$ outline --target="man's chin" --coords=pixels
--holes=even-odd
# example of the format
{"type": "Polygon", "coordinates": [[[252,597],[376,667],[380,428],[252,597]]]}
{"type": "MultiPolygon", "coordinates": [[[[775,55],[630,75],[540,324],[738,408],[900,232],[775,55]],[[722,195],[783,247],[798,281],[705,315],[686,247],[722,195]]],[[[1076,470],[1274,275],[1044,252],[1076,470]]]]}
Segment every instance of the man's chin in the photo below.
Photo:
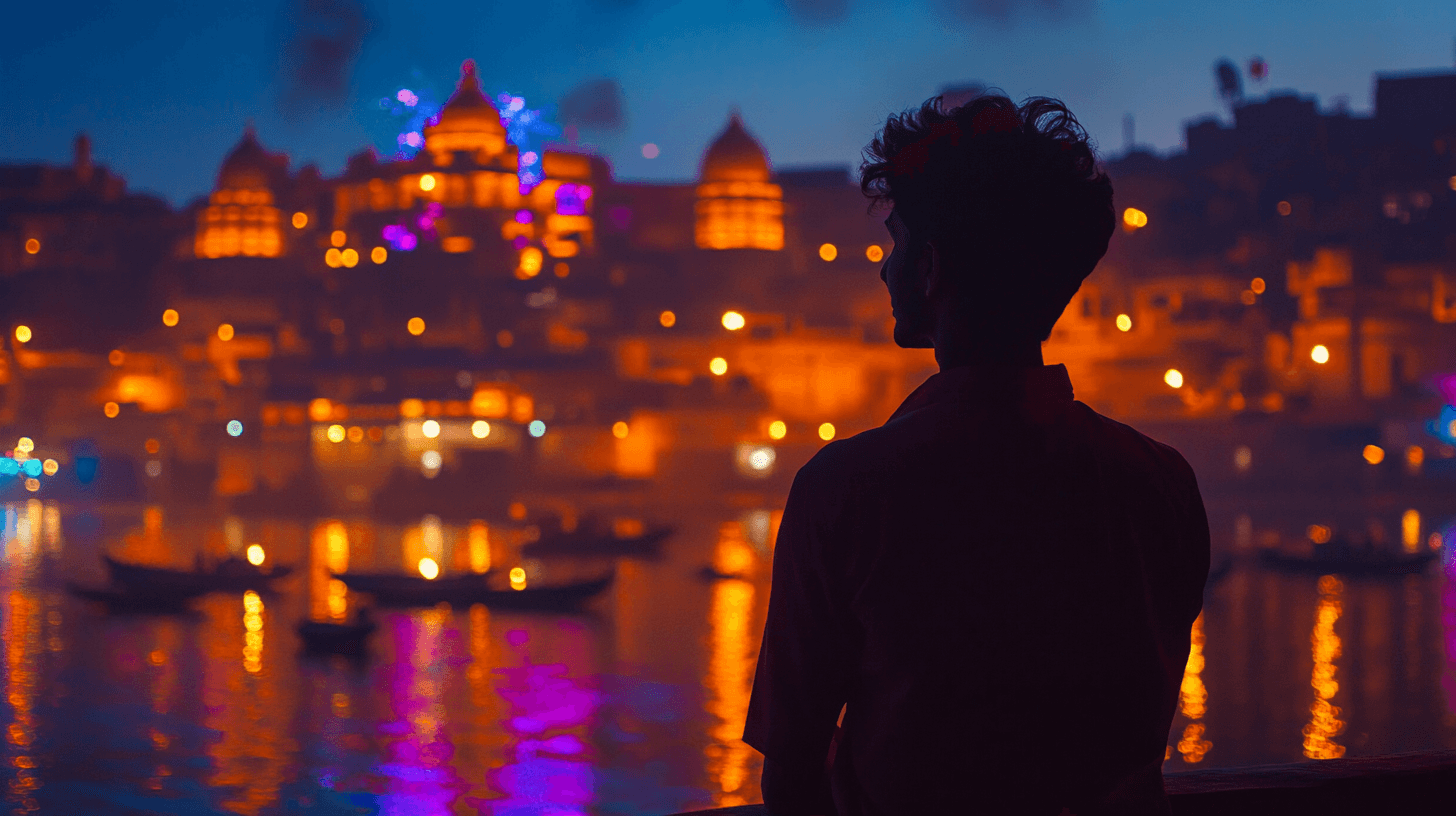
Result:
{"type": "Polygon", "coordinates": [[[924,334],[912,334],[900,331],[898,325],[893,335],[893,340],[898,347],[908,349],[912,349],[933,348],[934,346],[929,337],[924,334]]]}

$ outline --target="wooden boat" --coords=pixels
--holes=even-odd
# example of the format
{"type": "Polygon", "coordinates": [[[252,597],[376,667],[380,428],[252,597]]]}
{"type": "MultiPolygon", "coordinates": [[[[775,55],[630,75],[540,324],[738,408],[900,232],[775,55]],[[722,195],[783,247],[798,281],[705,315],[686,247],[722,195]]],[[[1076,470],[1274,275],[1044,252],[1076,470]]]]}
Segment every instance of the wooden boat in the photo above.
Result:
{"type": "Polygon", "coordinates": [[[578,607],[611,584],[615,576],[615,570],[595,579],[562,584],[530,585],[519,590],[495,585],[495,574],[470,574],[427,579],[421,576],[399,575],[384,575],[376,573],[339,573],[334,576],[356,591],[369,593],[382,606],[415,606],[439,604],[468,605],[479,603],[504,609],[569,610],[578,607]]]}
{"type": "Polygon", "coordinates": [[[103,553],[103,559],[114,583],[122,586],[151,588],[160,591],[194,592],[200,594],[217,591],[235,591],[249,589],[267,589],[270,583],[291,573],[292,566],[279,565],[266,569],[255,566],[241,559],[228,558],[208,568],[198,566],[188,570],[124,562],[103,553]]]}
{"type": "Polygon", "coordinates": [[[1313,575],[1336,574],[1348,576],[1392,576],[1422,573],[1438,555],[1437,551],[1427,550],[1411,553],[1332,546],[1328,544],[1317,546],[1313,553],[1305,555],[1293,554],[1274,548],[1260,551],[1259,557],[1263,565],[1284,572],[1313,575]]]}
{"type": "Polygon", "coordinates": [[[360,654],[366,650],[368,637],[376,630],[376,625],[366,612],[362,610],[354,620],[346,622],[335,622],[304,620],[297,625],[296,630],[307,651],[343,654],[360,654]]]}
{"type": "Polygon", "coordinates": [[[181,591],[175,588],[159,589],[120,585],[87,585],[68,581],[65,586],[69,592],[78,597],[105,605],[109,610],[121,612],[136,612],[171,613],[188,611],[190,602],[205,593],[192,591],[181,591]]]}
{"type": "Polygon", "coordinates": [[[535,554],[589,555],[614,556],[653,556],[658,554],[662,543],[676,531],[673,526],[659,526],[645,529],[637,535],[619,536],[609,530],[604,531],[590,528],[579,528],[571,532],[561,532],[544,535],[536,541],[527,545],[527,550],[535,554]]]}

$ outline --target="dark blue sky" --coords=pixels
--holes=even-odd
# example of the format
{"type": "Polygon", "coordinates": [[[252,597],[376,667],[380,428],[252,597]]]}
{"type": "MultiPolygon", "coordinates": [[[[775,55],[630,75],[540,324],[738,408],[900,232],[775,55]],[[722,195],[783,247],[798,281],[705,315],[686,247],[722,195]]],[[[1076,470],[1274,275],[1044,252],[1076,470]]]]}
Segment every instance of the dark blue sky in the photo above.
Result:
{"type": "Polygon", "coordinates": [[[476,58],[487,92],[523,94],[531,107],[553,104],[582,83],[609,78],[619,85],[623,117],[615,129],[584,130],[581,137],[611,159],[620,179],[685,179],[694,176],[702,150],[736,104],[776,166],[852,162],[885,114],[918,103],[944,86],[978,81],[1001,87],[1014,97],[1043,93],[1064,98],[1108,154],[1122,151],[1122,116],[1134,114],[1138,142],[1164,151],[1180,146],[1183,121],[1219,111],[1211,66],[1226,55],[1242,66],[1256,54],[1268,60],[1270,79],[1250,92],[1289,89],[1318,95],[1324,107],[1343,95],[1356,113],[1370,110],[1374,73],[1451,67],[1456,5],[1448,0],[1375,3],[1346,0],[1189,3],[1160,0],[902,0],[893,3],[864,0],[553,0],[408,3],[401,0],[266,0],[257,3],[91,2],[26,2],[7,10],[0,63],[0,161],[69,161],[71,140],[82,129],[91,135],[97,160],[125,176],[132,186],[181,202],[210,190],[220,159],[251,119],[265,144],[334,174],[350,154],[372,143],[392,153],[397,123],[380,110],[379,99],[405,86],[448,94],[463,58],[476,58]],[[660,144],[659,158],[644,159],[641,145],[660,144]]]}

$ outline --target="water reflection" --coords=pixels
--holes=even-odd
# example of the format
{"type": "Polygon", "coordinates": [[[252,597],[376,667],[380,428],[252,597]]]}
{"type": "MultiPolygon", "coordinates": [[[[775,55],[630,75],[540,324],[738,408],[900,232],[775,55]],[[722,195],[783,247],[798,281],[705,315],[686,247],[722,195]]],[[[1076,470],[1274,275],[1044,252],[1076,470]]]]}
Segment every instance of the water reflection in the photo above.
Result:
{"type": "MultiPolygon", "coordinates": [[[[0,507],[0,624],[5,658],[6,806],[19,812],[133,813],[135,806],[94,804],[160,796],[200,811],[557,814],[659,814],[758,801],[759,755],[739,740],[769,585],[768,566],[777,512],[739,507],[673,517],[683,530],[660,558],[620,561],[617,586],[582,617],[495,612],[484,607],[381,611],[368,658],[356,662],[301,656],[293,625],[302,617],[345,618],[360,599],[333,585],[332,571],[402,570],[407,554],[438,554],[442,573],[522,566],[512,526],[430,520],[393,526],[351,518],[296,521],[210,517],[170,507],[74,510],[29,500],[0,507]],[[301,567],[273,593],[224,593],[202,598],[191,616],[116,615],[66,595],[61,582],[77,572],[103,578],[102,550],[135,560],[191,566],[198,554],[223,551],[230,540],[263,545],[270,562],[301,567]]],[[[1456,581],[1434,572],[1397,581],[1312,581],[1240,567],[1213,590],[1193,632],[1169,752],[1178,767],[1293,761],[1299,757],[1456,747],[1456,581]]],[[[539,567],[557,575],[557,562],[545,558],[539,567]]]]}
{"type": "Polygon", "coordinates": [[[1310,708],[1311,719],[1303,731],[1304,736],[1303,751],[1305,756],[1314,759],[1332,759],[1344,756],[1346,748],[1333,740],[1344,731],[1345,722],[1338,718],[1343,712],[1330,701],[1340,689],[1335,677],[1336,669],[1335,660],[1341,656],[1341,640],[1333,629],[1342,612],[1341,594],[1344,590],[1343,582],[1331,575],[1319,578],[1318,589],[1320,597],[1315,624],[1311,637],[1314,665],[1310,682],[1315,691],[1315,699],[1310,708]]]}

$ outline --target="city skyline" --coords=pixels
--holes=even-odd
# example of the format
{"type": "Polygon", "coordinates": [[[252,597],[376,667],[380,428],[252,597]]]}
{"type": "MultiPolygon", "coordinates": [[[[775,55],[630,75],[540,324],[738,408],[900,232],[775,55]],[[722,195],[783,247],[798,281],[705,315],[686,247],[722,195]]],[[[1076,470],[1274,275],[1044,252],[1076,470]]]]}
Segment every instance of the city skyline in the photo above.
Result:
{"type": "MultiPolygon", "coordinates": [[[[1215,92],[1212,65],[1225,56],[1244,69],[1255,55],[1268,61],[1269,79],[1244,82],[1252,96],[1285,89],[1316,97],[1324,109],[1344,103],[1356,114],[1369,113],[1372,75],[1449,67],[1456,12],[1432,3],[1406,3],[1371,21],[1355,3],[1323,7],[1318,18],[1297,8],[1270,11],[1244,7],[1194,12],[1124,4],[1111,9],[1080,3],[1005,5],[1005,16],[953,12],[951,4],[917,3],[888,21],[883,10],[865,3],[735,3],[722,9],[638,2],[566,4],[539,11],[437,4],[428,11],[408,13],[389,4],[299,3],[264,11],[190,9],[145,13],[96,10],[62,37],[36,40],[0,58],[0,71],[18,92],[0,101],[0,162],[65,161],[76,131],[90,134],[97,160],[128,180],[130,186],[184,204],[212,187],[218,161],[251,121],[266,145],[334,176],[349,156],[372,145],[387,156],[399,123],[380,109],[377,100],[406,86],[448,96],[461,59],[476,58],[487,93],[522,94],[531,107],[550,107],[575,92],[575,107],[588,103],[580,140],[608,159],[622,180],[679,181],[695,177],[701,153],[735,105],[778,166],[855,164],[862,144],[887,113],[916,103],[946,87],[984,81],[1015,96],[1060,95],[1081,116],[1107,157],[1124,149],[1123,116],[1134,117],[1137,143],[1164,152],[1180,148],[1183,123],[1209,115],[1227,117],[1215,92]],[[895,54],[915,52],[916,66],[901,66],[895,54]],[[76,60],[86,50],[111,55],[105,60],[76,60]],[[646,142],[661,148],[654,160],[642,156],[646,142]]],[[[47,10],[27,9],[18,28],[45,28],[47,10]]]]}

